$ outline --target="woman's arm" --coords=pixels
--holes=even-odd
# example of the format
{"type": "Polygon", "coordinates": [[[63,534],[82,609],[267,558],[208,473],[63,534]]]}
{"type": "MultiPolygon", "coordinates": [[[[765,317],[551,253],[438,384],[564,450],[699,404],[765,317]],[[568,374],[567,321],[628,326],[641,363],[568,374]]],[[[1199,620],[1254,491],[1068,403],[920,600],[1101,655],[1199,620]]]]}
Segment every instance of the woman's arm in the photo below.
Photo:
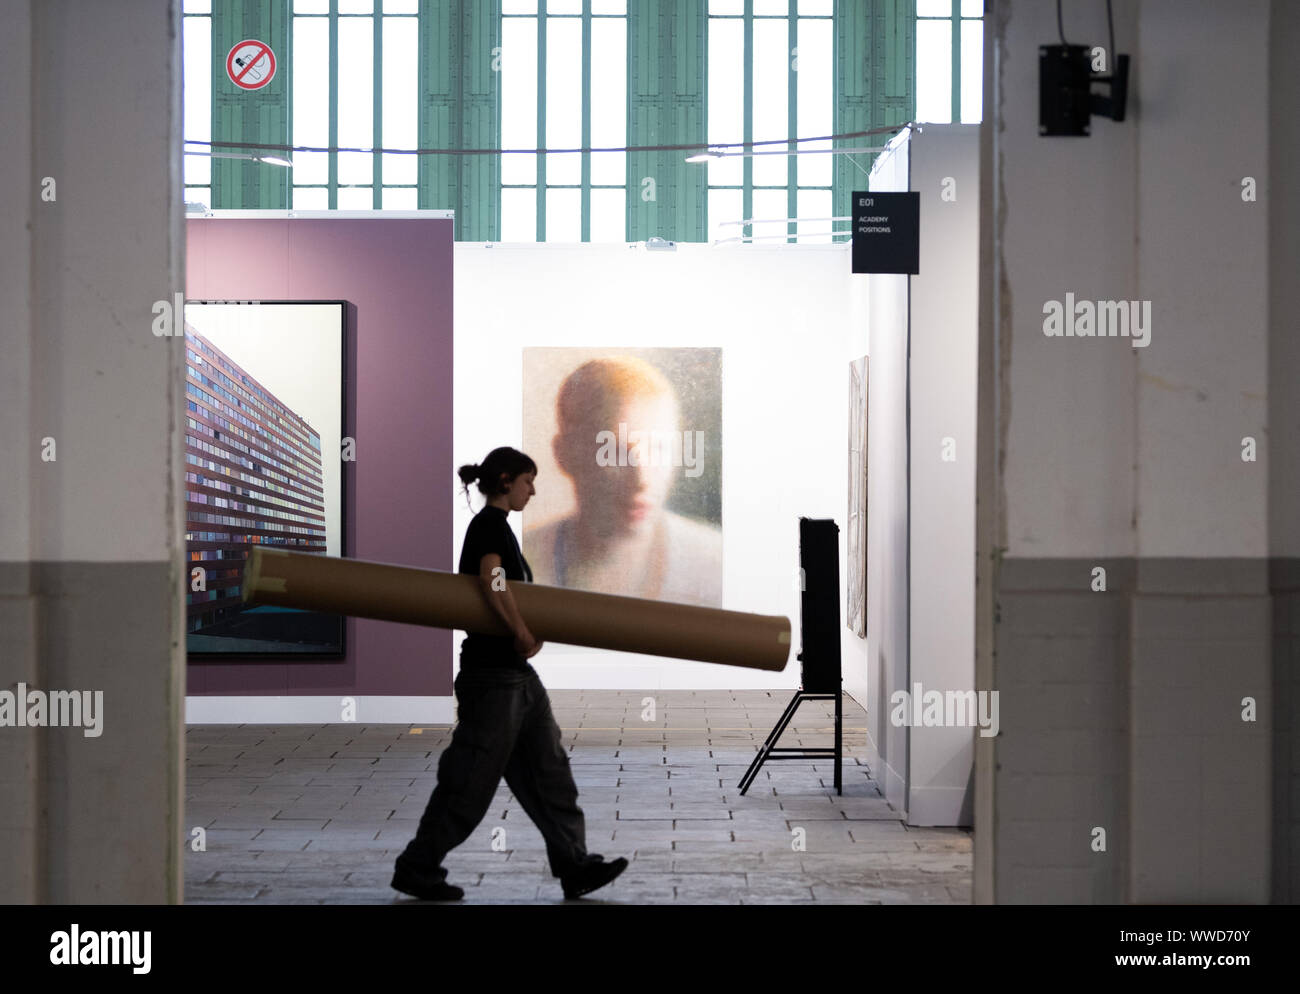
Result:
{"type": "Polygon", "coordinates": [[[498,574],[494,572],[502,567],[500,556],[495,553],[487,553],[480,559],[479,581],[490,606],[503,620],[515,636],[515,650],[526,658],[530,658],[539,651],[543,643],[536,641],[524,622],[508,586],[504,581],[504,571],[498,574]],[[498,576],[503,580],[500,584],[493,585],[498,576]]]}

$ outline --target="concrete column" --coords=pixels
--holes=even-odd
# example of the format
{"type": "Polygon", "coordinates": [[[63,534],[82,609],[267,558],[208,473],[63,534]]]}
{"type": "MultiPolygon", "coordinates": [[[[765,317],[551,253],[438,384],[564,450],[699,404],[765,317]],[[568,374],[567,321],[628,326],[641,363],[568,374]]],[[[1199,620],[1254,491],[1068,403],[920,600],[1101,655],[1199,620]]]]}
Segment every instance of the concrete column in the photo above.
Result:
{"type": "Polygon", "coordinates": [[[1294,54],[1300,46],[1300,6],[1283,0],[1274,0],[1271,6],[1269,61],[1269,187],[1260,202],[1269,230],[1268,301],[1268,426],[1270,591],[1273,598],[1272,638],[1273,694],[1273,818],[1272,829],[1273,885],[1272,900],[1276,903],[1300,903],[1300,685],[1300,512],[1300,391],[1295,388],[1300,375],[1300,279],[1300,192],[1292,178],[1300,174],[1300,89],[1294,82],[1294,54]]]}
{"type": "Polygon", "coordinates": [[[6,302],[0,375],[0,639],[0,692],[79,692],[92,707],[100,694],[103,708],[80,714],[80,726],[0,728],[0,902],[110,903],[177,902],[182,898],[183,624],[183,340],[154,335],[155,304],[183,291],[181,152],[181,17],[179,0],[121,0],[96,5],[66,0],[4,0],[0,5],[0,175],[0,298],[6,302]]]}
{"type": "MultiPolygon", "coordinates": [[[[981,672],[1001,694],[1001,728],[977,816],[977,899],[1005,902],[1268,902],[1274,841],[1275,702],[1269,532],[1270,494],[1294,507],[1294,488],[1271,482],[1273,451],[1284,442],[1270,431],[1270,339],[1276,355],[1287,349],[1270,313],[1270,260],[1279,254],[1278,204],[1267,202],[1280,139],[1270,120],[1270,102],[1287,83],[1279,73],[1271,89],[1267,59],[1278,4],[1148,0],[1115,8],[1116,49],[1133,57],[1127,122],[1094,119],[1088,138],[1045,138],[1038,135],[1038,46],[1059,43],[1054,6],[1022,0],[998,0],[989,15],[994,74],[986,148],[984,314],[980,412],[993,427],[982,439],[980,489],[981,579],[992,582],[991,626],[980,640],[981,672]],[[1052,307],[1081,314],[1080,302],[1125,301],[1149,317],[1148,337],[1058,337],[1048,334],[1052,307]],[[1242,179],[1258,181],[1259,201],[1242,199],[1242,179]],[[1246,437],[1255,438],[1254,460],[1241,458],[1246,437]]],[[[1067,7],[1066,41],[1109,49],[1104,5],[1067,7]]]]}
{"type": "MultiPolygon", "coordinates": [[[[32,294],[31,224],[36,197],[30,138],[32,131],[33,4],[28,0],[6,0],[1,9],[5,31],[0,33],[0,133],[7,137],[0,145],[0,168],[7,181],[0,185],[0,222],[5,226],[0,242],[0,299],[5,300],[5,316],[0,325],[0,425],[0,447],[7,472],[0,472],[0,691],[15,690],[20,682],[39,686],[40,678],[35,648],[36,602],[31,590],[31,466],[33,456],[31,360],[32,294]]],[[[39,740],[36,730],[0,726],[0,900],[11,904],[37,901],[41,859],[40,844],[39,740]]]]}

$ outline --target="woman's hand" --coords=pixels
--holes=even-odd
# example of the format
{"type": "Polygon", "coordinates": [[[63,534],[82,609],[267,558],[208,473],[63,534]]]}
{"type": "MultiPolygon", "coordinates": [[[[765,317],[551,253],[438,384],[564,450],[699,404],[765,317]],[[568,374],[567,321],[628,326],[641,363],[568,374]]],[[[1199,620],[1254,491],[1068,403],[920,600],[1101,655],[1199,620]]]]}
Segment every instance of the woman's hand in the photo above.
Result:
{"type": "Polygon", "coordinates": [[[516,636],[513,645],[515,651],[520,654],[523,658],[527,659],[537,654],[545,643],[535,640],[530,631],[525,631],[524,636],[516,636]]]}

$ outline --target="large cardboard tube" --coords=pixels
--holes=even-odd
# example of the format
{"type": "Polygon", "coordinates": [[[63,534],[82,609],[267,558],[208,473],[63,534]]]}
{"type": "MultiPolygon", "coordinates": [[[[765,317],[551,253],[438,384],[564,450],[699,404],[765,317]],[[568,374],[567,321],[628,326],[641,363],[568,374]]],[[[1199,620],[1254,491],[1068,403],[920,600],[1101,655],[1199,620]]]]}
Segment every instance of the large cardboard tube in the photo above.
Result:
{"type": "MultiPolygon", "coordinates": [[[[791,649],[791,624],[786,618],[603,594],[522,582],[506,581],[525,622],[537,640],[778,671],[784,669],[791,649]]],[[[511,631],[489,606],[478,577],[390,564],[257,547],[252,550],[245,568],[242,599],[246,603],[261,603],[495,635],[508,635],[511,631]]]]}

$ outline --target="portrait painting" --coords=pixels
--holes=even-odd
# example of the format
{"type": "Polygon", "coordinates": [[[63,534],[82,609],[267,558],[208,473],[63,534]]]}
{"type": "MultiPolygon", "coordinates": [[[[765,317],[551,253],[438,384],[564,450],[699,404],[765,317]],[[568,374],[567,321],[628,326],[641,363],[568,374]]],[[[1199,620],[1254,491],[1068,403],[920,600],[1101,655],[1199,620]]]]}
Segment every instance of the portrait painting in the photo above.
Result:
{"type": "Polygon", "coordinates": [[[523,349],[523,449],[537,461],[536,494],[523,515],[523,549],[537,583],[677,603],[720,607],[722,602],[722,527],[721,350],[716,348],[615,348],[546,347],[523,349]]]}

